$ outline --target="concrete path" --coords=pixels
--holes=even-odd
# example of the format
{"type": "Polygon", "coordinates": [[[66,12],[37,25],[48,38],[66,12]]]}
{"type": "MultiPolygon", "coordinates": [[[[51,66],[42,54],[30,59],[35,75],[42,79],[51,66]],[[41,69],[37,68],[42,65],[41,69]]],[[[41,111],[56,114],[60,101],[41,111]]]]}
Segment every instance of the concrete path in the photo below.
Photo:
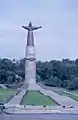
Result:
{"type": "Polygon", "coordinates": [[[24,107],[19,106],[17,107],[10,107],[7,109],[5,109],[6,114],[7,113],[14,114],[24,114],[31,113],[29,114],[34,113],[61,113],[74,114],[78,114],[78,108],[74,109],[75,108],[64,108],[56,106],[57,107],[51,107],[47,106],[45,107],[41,106],[43,107],[39,106],[33,107],[34,106],[28,107],[30,106],[26,107],[28,106],[24,107]]]}
{"type": "Polygon", "coordinates": [[[29,84],[27,91],[28,90],[41,90],[42,89],[41,86],[40,86],[37,84],[29,84]]]}
{"type": "Polygon", "coordinates": [[[73,95],[78,96],[77,93],[73,93],[63,89],[59,88],[46,86],[42,84],[38,83],[41,87],[41,88],[55,92],[56,91],[57,92],[58,91],[62,91],[69,94],[73,95]]]}
{"type": "Polygon", "coordinates": [[[62,96],[54,92],[43,89],[39,91],[41,92],[45,95],[49,96],[53,99],[59,104],[63,106],[63,105],[67,106],[71,106],[72,105],[76,107],[77,105],[78,107],[78,102],[66,96],[62,96]]]}
{"type": "Polygon", "coordinates": [[[75,107],[78,107],[78,102],[67,96],[62,96],[54,92],[55,87],[54,89],[51,89],[50,87],[50,90],[46,88],[49,88],[45,86],[41,84],[38,85],[40,85],[42,89],[39,91],[41,92],[45,95],[49,96],[53,99],[59,104],[63,106],[65,105],[66,106],[71,106],[71,105],[75,107]],[[52,92],[52,90],[53,90],[53,91],[52,92]]]}
{"type": "Polygon", "coordinates": [[[28,90],[38,90],[45,95],[49,96],[50,97],[54,100],[60,105],[65,106],[71,106],[71,105],[75,107],[78,106],[78,102],[69,97],[65,96],[62,96],[50,90],[47,90],[43,88],[39,85],[37,84],[33,84],[35,85],[30,86],[28,90]]]}
{"type": "MultiPolygon", "coordinates": [[[[45,89],[36,84],[34,86],[33,84],[31,88],[30,86],[28,90],[38,90],[45,95],[49,96],[50,97],[58,103],[59,105],[64,106],[71,106],[71,105],[75,107],[78,107],[78,102],[74,100],[69,97],[65,96],[62,96],[52,91],[48,90],[45,89]]],[[[9,103],[10,104],[20,104],[21,101],[26,92],[26,90],[21,90],[21,92],[19,94],[14,96],[9,103]]]]}
{"type": "Polygon", "coordinates": [[[50,97],[54,100],[60,105],[65,106],[71,106],[71,105],[75,107],[78,106],[78,102],[69,97],[65,96],[62,96],[50,90],[47,90],[41,87],[41,85],[39,86],[40,85],[36,85],[40,87],[38,87],[39,89],[39,91],[45,95],[49,96],[50,97]]]}
{"type": "Polygon", "coordinates": [[[14,96],[9,102],[9,104],[20,104],[21,101],[23,97],[26,93],[26,90],[21,90],[21,92],[17,95],[14,96]]]}

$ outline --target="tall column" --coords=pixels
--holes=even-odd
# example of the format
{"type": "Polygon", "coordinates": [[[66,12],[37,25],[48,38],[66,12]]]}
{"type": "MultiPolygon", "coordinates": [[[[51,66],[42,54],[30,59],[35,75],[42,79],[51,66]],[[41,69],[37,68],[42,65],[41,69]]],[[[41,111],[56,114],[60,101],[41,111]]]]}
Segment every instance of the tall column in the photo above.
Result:
{"type": "Polygon", "coordinates": [[[36,64],[35,49],[34,43],[33,30],[35,30],[41,28],[41,25],[40,27],[36,27],[32,26],[32,25],[31,21],[28,26],[22,26],[23,28],[28,30],[27,41],[26,49],[25,56],[25,78],[24,87],[23,85],[24,89],[31,88],[29,89],[33,88],[33,87],[36,83],[36,64]]]}

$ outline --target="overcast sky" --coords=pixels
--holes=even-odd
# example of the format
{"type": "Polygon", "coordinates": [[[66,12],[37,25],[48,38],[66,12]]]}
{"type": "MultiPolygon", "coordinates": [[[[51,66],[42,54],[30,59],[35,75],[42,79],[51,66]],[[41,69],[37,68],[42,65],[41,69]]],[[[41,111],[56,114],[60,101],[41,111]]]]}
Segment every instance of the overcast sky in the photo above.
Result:
{"type": "Polygon", "coordinates": [[[19,59],[24,57],[26,55],[24,54],[26,43],[27,31],[23,30],[21,26],[23,25],[27,25],[29,21],[32,21],[33,25],[37,26],[41,25],[43,28],[39,30],[34,32],[34,36],[36,48],[36,54],[37,60],[42,60],[46,61],[47,60],[58,59],[67,58],[74,59],[78,58],[78,0],[0,0],[0,57],[4,57],[19,59]]]}

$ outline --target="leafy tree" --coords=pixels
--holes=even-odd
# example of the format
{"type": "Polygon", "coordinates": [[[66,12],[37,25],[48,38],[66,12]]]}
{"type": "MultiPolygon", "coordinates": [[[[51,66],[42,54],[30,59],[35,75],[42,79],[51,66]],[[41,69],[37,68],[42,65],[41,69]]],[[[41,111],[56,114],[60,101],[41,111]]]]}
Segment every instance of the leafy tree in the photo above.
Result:
{"type": "MultiPolygon", "coordinates": [[[[61,61],[53,60],[49,62],[48,61],[44,62],[38,61],[36,63],[36,78],[37,82],[40,82],[45,84],[46,85],[58,87],[62,87],[66,88],[70,90],[78,89],[78,59],[77,59],[74,61],[73,61],[69,59],[64,59],[61,61]]],[[[1,59],[0,60],[0,85],[1,83],[5,84],[5,83],[9,84],[14,83],[18,83],[25,79],[25,58],[24,58],[20,60],[19,61],[14,59],[12,60],[5,58],[1,59]],[[18,77],[18,78],[16,77],[17,75],[18,77]]]]}

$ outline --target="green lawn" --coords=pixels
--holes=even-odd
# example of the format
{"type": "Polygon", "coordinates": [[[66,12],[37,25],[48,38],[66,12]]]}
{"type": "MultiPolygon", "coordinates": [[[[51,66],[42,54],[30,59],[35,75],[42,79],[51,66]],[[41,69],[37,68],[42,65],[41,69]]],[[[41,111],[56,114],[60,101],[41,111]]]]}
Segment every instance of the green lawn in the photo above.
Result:
{"type": "Polygon", "coordinates": [[[4,102],[5,104],[7,101],[12,95],[16,94],[16,92],[18,91],[9,89],[3,90],[5,89],[0,89],[0,101],[4,102]]]}
{"type": "Polygon", "coordinates": [[[47,96],[45,96],[39,92],[37,91],[28,91],[27,93],[23,98],[21,104],[26,105],[33,105],[31,104],[38,105],[56,105],[56,104],[52,99],[47,96]]]}

